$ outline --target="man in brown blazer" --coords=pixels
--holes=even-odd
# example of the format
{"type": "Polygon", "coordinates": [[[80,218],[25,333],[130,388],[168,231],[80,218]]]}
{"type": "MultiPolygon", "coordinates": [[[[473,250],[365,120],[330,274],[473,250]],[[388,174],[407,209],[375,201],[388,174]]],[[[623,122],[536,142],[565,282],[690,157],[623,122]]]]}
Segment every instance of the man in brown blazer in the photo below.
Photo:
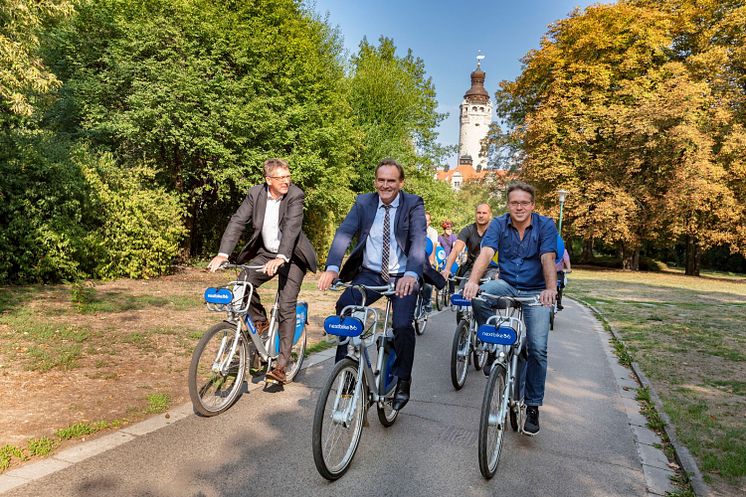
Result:
{"type": "MultiPolygon", "coordinates": [[[[309,240],[302,230],[304,192],[292,183],[288,163],[280,159],[270,159],[264,162],[264,171],[266,183],[252,187],[242,204],[230,220],[222,238],[218,255],[208,264],[208,269],[215,271],[228,259],[248,224],[252,230],[250,238],[237,257],[237,262],[263,266],[262,271],[250,271],[244,276],[255,288],[279,274],[279,308],[280,355],[275,367],[267,373],[268,377],[282,383],[286,382],[285,367],[289,358],[295,327],[296,302],[303,278],[308,270],[315,272],[317,268],[317,257],[309,240]]],[[[251,317],[260,333],[268,327],[267,315],[256,290],[252,296],[249,311],[251,317]]]]}

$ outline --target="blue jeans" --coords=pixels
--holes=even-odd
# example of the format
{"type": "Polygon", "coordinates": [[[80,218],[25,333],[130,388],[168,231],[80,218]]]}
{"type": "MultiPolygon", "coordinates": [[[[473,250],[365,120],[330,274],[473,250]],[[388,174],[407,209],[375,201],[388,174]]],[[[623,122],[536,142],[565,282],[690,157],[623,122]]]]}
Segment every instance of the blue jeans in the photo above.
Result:
{"type": "MultiPolygon", "coordinates": [[[[549,328],[550,308],[542,306],[523,306],[523,317],[526,328],[526,345],[528,358],[526,362],[519,357],[518,367],[520,385],[525,387],[525,404],[531,406],[539,406],[543,404],[547,366],[547,351],[549,328]]],[[[541,291],[522,291],[516,289],[502,279],[487,281],[480,287],[482,291],[495,295],[500,295],[522,297],[532,297],[538,295],[541,291]]],[[[486,323],[487,319],[495,314],[494,303],[477,300],[473,300],[473,309],[479,325],[486,323]]]]}

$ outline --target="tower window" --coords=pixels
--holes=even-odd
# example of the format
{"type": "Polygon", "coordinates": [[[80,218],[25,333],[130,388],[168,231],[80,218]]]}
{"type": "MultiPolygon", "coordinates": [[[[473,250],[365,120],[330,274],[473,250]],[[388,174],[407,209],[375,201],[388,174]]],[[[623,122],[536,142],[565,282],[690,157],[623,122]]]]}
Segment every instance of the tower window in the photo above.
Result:
{"type": "Polygon", "coordinates": [[[477,107],[475,106],[473,106],[472,109],[473,111],[477,111],[477,107]]]}
{"type": "Polygon", "coordinates": [[[479,123],[475,123],[475,126],[479,126],[479,123]]]}
{"type": "Polygon", "coordinates": [[[484,112],[484,107],[480,107],[479,110],[482,112],[484,112]]]}

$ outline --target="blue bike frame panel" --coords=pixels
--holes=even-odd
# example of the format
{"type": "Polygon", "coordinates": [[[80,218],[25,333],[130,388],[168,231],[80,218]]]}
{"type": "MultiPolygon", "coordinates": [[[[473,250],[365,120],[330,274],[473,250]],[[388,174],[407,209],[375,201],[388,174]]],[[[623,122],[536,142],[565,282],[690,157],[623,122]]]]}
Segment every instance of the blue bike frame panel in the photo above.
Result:
{"type": "Polygon", "coordinates": [[[231,290],[224,287],[220,288],[210,287],[205,290],[204,295],[204,299],[207,303],[228,305],[232,303],[233,299],[233,294],[231,290]]]}
{"type": "Polygon", "coordinates": [[[324,322],[324,328],[327,334],[338,336],[351,337],[356,337],[361,335],[364,330],[364,325],[362,321],[356,317],[344,316],[338,316],[334,315],[326,318],[324,322]]]}
{"type": "Polygon", "coordinates": [[[485,324],[478,327],[477,337],[482,341],[490,344],[507,345],[513,345],[517,339],[517,333],[511,326],[496,326],[485,324]]]}
{"type": "MultiPolygon", "coordinates": [[[[308,304],[302,301],[297,303],[296,308],[296,325],[292,343],[295,345],[301,337],[303,333],[306,322],[307,324],[308,304]]],[[[279,355],[280,347],[280,337],[278,332],[275,341],[275,353],[279,355]]]]}

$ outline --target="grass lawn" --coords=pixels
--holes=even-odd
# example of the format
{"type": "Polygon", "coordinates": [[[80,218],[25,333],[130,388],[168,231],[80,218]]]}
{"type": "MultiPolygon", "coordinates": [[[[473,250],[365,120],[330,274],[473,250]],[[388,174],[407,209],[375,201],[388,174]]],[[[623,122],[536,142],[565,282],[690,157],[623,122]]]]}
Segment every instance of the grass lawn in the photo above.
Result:
{"type": "Polygon", "coordinates": [[[697,459],[704,476],[714,489],[726,495],[743,495],[746,491],[746,323],[746,279],[713,275],[697,278],[674,273],[637,273],[607,270],[581,270],[573,270],[567,290],[568,295],[594,305],[620,334],[629,352],[653,384],[664,404],[664,408],[675,426],[677,435],[697,459]]]}

